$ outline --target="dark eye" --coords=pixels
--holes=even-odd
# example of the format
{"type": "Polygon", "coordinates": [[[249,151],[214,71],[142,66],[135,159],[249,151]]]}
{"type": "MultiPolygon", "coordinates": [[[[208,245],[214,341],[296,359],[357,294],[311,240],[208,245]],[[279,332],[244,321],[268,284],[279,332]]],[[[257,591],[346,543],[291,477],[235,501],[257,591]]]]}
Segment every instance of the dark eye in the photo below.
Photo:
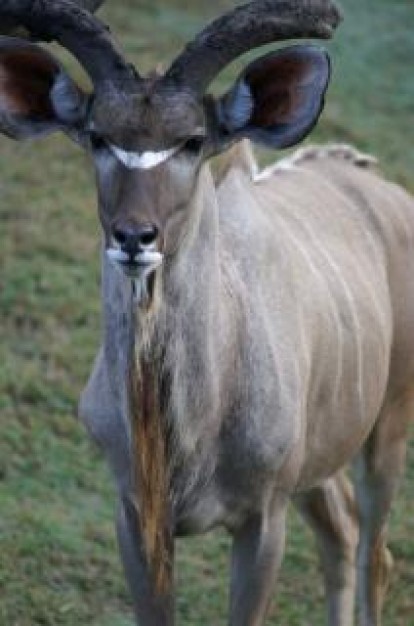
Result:
{"type": "Polygon", "coordinates": [[[108,148],[108,145],[105,139],[100,135],[96,133],[93,132],[89,134],[90,140],[90,144],[93,150],[96,151],[100,151],[108,148]]]}
{"type": "Polygon", "coordinates": [[[185,143],[182,149],[195,156],[199,154],[203,147],[205,139],[204,136],[199,135],[195,136],[189,138],[185,143]]]}

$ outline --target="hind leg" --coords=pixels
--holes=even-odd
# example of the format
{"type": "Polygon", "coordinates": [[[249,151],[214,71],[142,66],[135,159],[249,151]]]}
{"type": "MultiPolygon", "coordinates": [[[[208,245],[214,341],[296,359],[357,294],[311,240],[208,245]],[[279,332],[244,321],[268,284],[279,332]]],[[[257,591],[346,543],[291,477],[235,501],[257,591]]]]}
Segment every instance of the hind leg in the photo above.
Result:
{"type": "Polygon", "coordinates": [[[356,580],[356,550],[358,539],[358,526],[355,505],[352,488],[344,473],[339,473],[319,486],[295,498],[295,502],[304,518],[314,530],[319,551],[324,574],[327,602],[328,626],[352,626],[354,617],[355,590],[356,580]]]}
{"type": "Polygon", "coordinates": [[[391,555],[386,546],[386,530],[391,504],[404,470],[408,427],[412,406],[410,402],[399,402],[384,408],[374,429],[355,462],[355,490],[360,520],[360,537],[357,560],[358,572],[357,592],[359,619],[360,626],[379,626],[381,622],[381,611],[388,584],[392,561],[391,555]]]}

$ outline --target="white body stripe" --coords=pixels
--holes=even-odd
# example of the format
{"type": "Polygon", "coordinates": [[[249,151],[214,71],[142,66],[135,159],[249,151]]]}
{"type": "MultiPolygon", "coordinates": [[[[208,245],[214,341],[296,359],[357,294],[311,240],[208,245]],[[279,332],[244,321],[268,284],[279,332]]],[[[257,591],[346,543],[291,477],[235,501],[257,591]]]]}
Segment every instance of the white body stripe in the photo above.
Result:
{"type": "Polygon", "coordinates": [[[126,151],[114,145],[110,144],[110,148],[115,157],[129,169],[141,169],[145,170],[154,168],[166,161],[176,154],[181,149],[181,145],[170,148],[172,149],[155,152],[149,151],[141,153],[126,151]]]}

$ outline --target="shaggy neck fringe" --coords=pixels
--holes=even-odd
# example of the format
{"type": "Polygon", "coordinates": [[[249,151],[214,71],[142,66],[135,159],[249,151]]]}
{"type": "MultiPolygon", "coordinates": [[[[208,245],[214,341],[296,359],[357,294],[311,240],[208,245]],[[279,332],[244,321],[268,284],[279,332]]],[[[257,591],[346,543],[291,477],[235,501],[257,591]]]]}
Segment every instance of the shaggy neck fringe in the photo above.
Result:
{"type": "Polygon", "coordinates": [[[166,429],[161,416],[161,402],[159,378],[153,361],[148,355],[147,350],[137,353],[135,331],[129,367],[129,396],[134,468],[134,480],[136,491],[136,499],[140,528],[148,566],[156,592],[164,595],[172,588],[172,558],[173,544],[171,524],[170,487],[170,474],[168,462],[167,437],[166,429]]]}

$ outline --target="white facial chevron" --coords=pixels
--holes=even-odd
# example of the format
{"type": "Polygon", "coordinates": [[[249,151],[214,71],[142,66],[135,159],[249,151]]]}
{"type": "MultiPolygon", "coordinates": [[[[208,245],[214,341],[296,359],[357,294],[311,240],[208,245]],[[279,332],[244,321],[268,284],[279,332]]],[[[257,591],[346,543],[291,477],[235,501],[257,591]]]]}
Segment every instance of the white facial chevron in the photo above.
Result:
{"type": "Polygon", "coordinates": [[[176,154],[181,148],[181,146],[176,146],[170,149],[157,152],[148,151],[141,153],[126,151],[114,145],[110,144],[110,148],[116,158],[120,161],[129,169],[141,169],[146,170],[154,168],[166,161],[176,154]]]}

